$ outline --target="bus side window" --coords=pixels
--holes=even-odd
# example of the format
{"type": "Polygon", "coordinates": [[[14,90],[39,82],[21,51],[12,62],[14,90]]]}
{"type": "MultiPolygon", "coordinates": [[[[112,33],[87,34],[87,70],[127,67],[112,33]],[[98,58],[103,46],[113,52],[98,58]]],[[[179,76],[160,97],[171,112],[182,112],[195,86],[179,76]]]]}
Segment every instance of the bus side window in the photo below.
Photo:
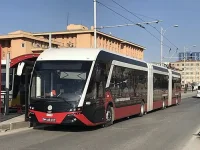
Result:
{"type": "Polygon", "coordinates": [[[105,64],[101,63],[97,63],[99,64],[96,64],[95,68],[94,68],[90,82],[88,88],[86,96],[86,98],[93,99],[101,98],[104,97],[105,85],[105,83],[107,79],[105,74],[105,70],[106,68],[105,64]],[[96,82],[95,77],[95,72],[97,71],[95,71],[97,67],[100,67],[101,71],[101,80],[98,82],[96,82]]]}
{"type": "Polygon", "coordinates": [[[97,94],[96,84],[94,80],[93,79],[95,78],[91,78],[88,88],[86,96],[86,98],[92,99],[96,99],[96,92],[97,94]]]}

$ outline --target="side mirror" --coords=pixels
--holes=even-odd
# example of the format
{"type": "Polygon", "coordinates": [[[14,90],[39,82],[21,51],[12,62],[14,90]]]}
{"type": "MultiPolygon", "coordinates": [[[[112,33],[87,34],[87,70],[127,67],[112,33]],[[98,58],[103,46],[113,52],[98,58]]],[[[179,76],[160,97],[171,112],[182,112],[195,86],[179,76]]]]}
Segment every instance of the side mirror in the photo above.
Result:
{"type": "Polygon", "coordinates": [[[20,76],[22,75],[23,67],[24,69],[25,64],[26,63],[22,62],[18,64],[17,71],[17,75],[20,76]]]}

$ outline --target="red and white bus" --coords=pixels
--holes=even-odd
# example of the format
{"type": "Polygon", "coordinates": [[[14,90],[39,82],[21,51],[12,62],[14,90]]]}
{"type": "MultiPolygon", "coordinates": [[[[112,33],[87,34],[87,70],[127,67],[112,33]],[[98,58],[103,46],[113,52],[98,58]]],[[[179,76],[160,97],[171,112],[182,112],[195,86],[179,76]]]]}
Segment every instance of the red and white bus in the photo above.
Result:
{"type": "Polygon", "coordinates": [[[181,78],[179,73],[166,68],[146,63],[146,62],[101,49],[82,49],[72,48],[70,49],[62,48],[60,49],[49,49],[40,54],[36,61],[32,74],[30,87],[29,102],[30,103],[29,114],[31,123],[48,124],[82,125],[93,126],[101,124],[107,126],[113,124],[113,121],[126,117],[138,114],[142,116],[147,112],[157,109],[163,109],[168,106],[180,103],[181,99],[181,78]]]}

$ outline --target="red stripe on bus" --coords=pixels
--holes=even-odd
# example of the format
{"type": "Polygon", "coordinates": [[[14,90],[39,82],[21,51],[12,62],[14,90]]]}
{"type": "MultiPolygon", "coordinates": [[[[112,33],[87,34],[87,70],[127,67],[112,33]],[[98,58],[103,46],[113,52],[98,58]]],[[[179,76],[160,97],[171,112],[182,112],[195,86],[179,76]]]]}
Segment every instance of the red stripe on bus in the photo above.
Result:
{"type": "Polygon", "coordinates": [[[166,106],[168,106],[168,100],[166,100],[165,103],[166,106]]]}
{"type": "Polygon", "coordinates": [[[83,114],[78,114],[73,116],[77,117],[76,118],[84,124],[88,126],[95,126],[101,124],[102,124],[105,122],[93,123],[86,118],[83,114]]]}
{"type": "Polygon", "coordinates": [[[61,124],[64,119],[65,118],[67,114],[72,114],[67,112],[59,113],[54,113],[50,114],[53,116],[49,116],[48,113],[36,111],[30,110],[31,113],[32,111],[35,115],[39,123],[44,123],[57,124],[61,124]],[[42,119],[44,118],[52,118],[56,119],[56,122],[47,122],[42,119]]]}
{"type": "Polygon", "coordinates": [[[147,113],[147,104],[145,104],[145,110],[147,113]]]}
{"type": "Polygon", "coordinates": [[[157,109],[162,107],[163,100],[161,100],[153,102],[153,109],[157,109]]]}
{"type": "Polygon", "coordinates": [[[172,105],[175,104],[176,104],[176,98],[172,98],[172,105]]]}
{"type": "Polygon", "coordinates": [[[75,114],[80,112],[69,112],[55,113],[51,113],[52,116],[49,116],[47,115],[48,113],[36,111],[30,110],[30,112],[34,113],[39,123],[54,124],[61,124],[66,116],[70,114],[74,114],[74,118],[75,117],[84,124],[88,126],[95,126],[101,124],[105,123],[103,122],[97,123],[93,123],[86,118],[83,114],[75,114]],[[52,118],[56,119],[56,122],[47,122],[42,119],[44,118],[52,118]]]}
{"type": "Polygon", "coordinates": [[[133,115],[141,113],[140,112],[141,105],[140,104],[136,104],[138,105],[126,106],[127,107],[114,108],[115,114],[115,120],[130,116],[133,115]]]}

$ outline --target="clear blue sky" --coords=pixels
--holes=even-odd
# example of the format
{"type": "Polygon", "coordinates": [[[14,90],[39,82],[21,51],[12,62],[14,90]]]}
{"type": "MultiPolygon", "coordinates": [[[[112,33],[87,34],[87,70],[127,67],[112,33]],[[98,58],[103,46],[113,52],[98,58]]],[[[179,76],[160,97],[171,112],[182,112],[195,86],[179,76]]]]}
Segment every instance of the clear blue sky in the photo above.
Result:
{"type": "MultiPolygon", "coordinates": [[[[17,30],[21,30],[33,32],[58,31],[66,29],[67,19],[67,15],[69,12],[69,23],[79,24],[83,24],[89,27],[93,25],[93,0],[33,0],[35,1],[27,0],[3,0],[0,5],[0,17],[2,21],[0,23],[0,34],[5,34],[17,30]]],[[[194,51],[199,51],[200,47],[200,21],[199,17],[200,13],[200,0],[115,0],[134,13],[143,14],[143,15],[162,20],[164,22],[157,24],[151,24],[159,30],[161,26],[167,28],[175,24],[179,24],[179,28],[170,28],[164,35],[179,48],[179,51],[183,51],[183,46],[197,45],[197,47],[192,49],[194,51]]],[[[136,26],[133,27],[128,27],[107,29],[101,30],[104,32],[109,32],[118,37],[128,40],[146,47],[145,55],[144,59],[147,61],[160,61],[160,42],[143,29],[136,26]]],[[[128,21],[118,16],[100,5],[97,5],[98,9],[98,26],[105,25],[125,24],[128,21]]],[[[98,0],[135,22],[142,22],[122,9],[121,9],[110,0],[98,0]]],[[[147,30],[160,39],[159,33],[154,29],[149,26],[146,26],[147,30]]],[[[172,48],[171,54],[175,51],[175,48],[164,38],[164,43],[172,48]]],[[[164,47],[164,56],[169,56],[169,48],[164,47]]],[[[144,21],[152,21],[153,19],[140,16],[144,21]]]]}

